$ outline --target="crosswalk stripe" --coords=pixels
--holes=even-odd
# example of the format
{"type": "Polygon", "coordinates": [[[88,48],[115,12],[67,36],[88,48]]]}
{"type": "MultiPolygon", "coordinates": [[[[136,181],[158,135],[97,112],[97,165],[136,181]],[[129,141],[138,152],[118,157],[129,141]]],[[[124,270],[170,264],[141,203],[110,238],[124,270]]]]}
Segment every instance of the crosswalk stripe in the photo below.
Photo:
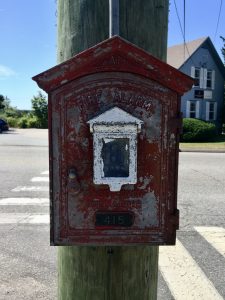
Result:
{"type": "Polygon", "coordinates": [[[196,231],[212,245],[221,255],[225,257],[225,229],[221,227],[204,227],[198,226],[200,227],[194,227],[196,231]]]}
{"type": "Polygon", "coordinates": [[[178,239],[176,242],[176,246],[164,246],[160,247],[159,254],[159,264],[160,270],[172,294],[176,300],[196,300],[194,299],[203,300],[221,300],[223,299],[217,291],[211,282],[195,262],[191,256],[178,239]]]}
{"type": "Polygon", "coordinates": [[[49,177],[34,177],[30,180],[33,182],[49,182],[49,177]]]}
{"type": "Polygon", "coordinates": [[[47,214],[38,214],[20,213],[13,214],[11,213],[1,213],[0,216],[0,224],[49,224],[49,215],[47,214]]]}
{"type": "Polygon", "coordinates": [[[49,204],[49,199],[47,198],[4,198],[0,199],[0,206],[4,206],[9,205],[9,206],[14,205],[35,205],[48,206],[49,204]]]}
{"type": "Polygon", "coordinates": [[[44,171],[40,174],[45,175],[49,175],[49,171],[44,171]]]}
{"type": "Polygon", "coordinates": [[[28,191],[32,192],[36,192],[34,191],[40,192],[45,191],[49,191],[49,187],[47,186],[19,186],[11,190],[13,192],[24,192],[22,191],[30,192],[28,191]]]}

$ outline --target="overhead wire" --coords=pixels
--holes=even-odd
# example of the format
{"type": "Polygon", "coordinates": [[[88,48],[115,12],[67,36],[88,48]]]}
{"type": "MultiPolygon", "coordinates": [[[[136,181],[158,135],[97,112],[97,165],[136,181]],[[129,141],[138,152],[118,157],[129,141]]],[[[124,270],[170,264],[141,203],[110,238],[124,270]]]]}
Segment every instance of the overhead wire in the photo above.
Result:
{"type": "Polygon", "coordinates": [[[213,41],[215,44],[215,40],[217,35],[219,23],[222,9],[222,4],[223,0],[221,0],[220,3],[219,14],[218,15],[216,28],[214,37],[213,41]]]}
{"type": "Polygon", "coordinates": [[[191,58],[193,65],[194,63],[194,62],[191,56],[186,42],[186,38],[185,34],[186,27],[185,22],[186,24],[186,12],[185,5],[186,7],[185,0],[184,1],[184,31],[182,27],[181,21],[178,10],[176,3],[176,0],[174,0],[174,4],[176,12],[177,17],[178,19],[180,28],[182,35],[184,43],[184,61],[186,60],[185,57],[185,50],[186,48],[189,57],[187,58],[191,58]]]}

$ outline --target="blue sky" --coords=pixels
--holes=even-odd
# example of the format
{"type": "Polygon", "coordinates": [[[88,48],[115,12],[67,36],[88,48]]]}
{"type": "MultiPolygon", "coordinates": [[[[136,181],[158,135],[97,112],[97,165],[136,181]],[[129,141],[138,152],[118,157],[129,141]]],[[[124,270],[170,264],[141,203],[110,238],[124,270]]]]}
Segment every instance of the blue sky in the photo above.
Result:
{"type": "MultiPolygon", "coordinates": [[[[11,101],[11,105],[21,109],[31,109],[31,98],[36,95],[39,89],[31,77],[55,65],[56,61],[56,0],[0,0],[0,36],[1,40],[0,47],[0,93],[8,97],[11,101]]],[[[192,40],[209,35],[219,54],[222,46],[222,42],[219,36],[225,36],[225,3],[223,3],[217,33],[216,32],[219,11],[221,0],[186,0],[186,41],[192,40]]],[[[168,45],[181,44],[183,40],[174,4],[174,0],[171,0],[169,20],[168,45]]],[[[183,26],[183,0],[176,0],[178,11],[183,26]]]]}

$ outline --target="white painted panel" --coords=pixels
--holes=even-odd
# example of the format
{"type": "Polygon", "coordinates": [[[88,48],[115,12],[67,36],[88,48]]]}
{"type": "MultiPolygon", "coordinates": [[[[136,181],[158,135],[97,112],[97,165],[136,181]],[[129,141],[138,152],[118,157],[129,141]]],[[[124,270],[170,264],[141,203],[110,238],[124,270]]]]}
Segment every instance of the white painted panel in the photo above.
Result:
{"type": "Polygon", "coordinates": [[[161,246],[159,252],[159,264],[160,270],[172,294],[176,300],[222,300],[222,297],[215,288],[212,283],[196,263],[188,252],[181,243],[177,239],[176,246],[161,246]]]}
{"type": "Polygon", "coordinates": [[[204,69],[202,68],[200,68],[200,88],[203,88],[204,86],[204,69]]]}
{"type": "Polygon", "coordinates": [[[200,101],[196,101],[196,118],[199,118],[200,114],[200,101]]]}
{"type": "Polygon", "coordinates": [[[194,78],[195,78],[195,67],[193,65],[191,68],[191,77],[194,78]]]}
{"type": "Polygon", "coordinates": [[[217,102],[215,102],[214,105],[214,122],[217,118],[217,102]]]}
{"type": "Polygon", "coordinates": [[[186,118],[190,118],[190,101],[187,101],[186,104],[186,118]]]}
{"type": "Polygon", "coordinates": [[[212,73],[212,89],[216,88],[215,87],[215,70],[213,70],[212,73]]]}
{"type": "Polygon", "coordinates": [[[206,121],[209,121],[209,110],[210,102],[206,102],[206,121]]]}
{"type": "Polygon", "coordinates": [[[204,93],[204,99],[212,99],[212,91],[210,90],[205,90],[204,93]]]}
{"type": "Polygon", "coordinates": [[[206,89],[207,87],[207,69],[204,69],[203,74],[204,72],[203,77],[203,88],[206,89]]]}
{"type": "Polygon", "coordinates": [[[207,240],[207,242],[211,244],[221,255],[225,257],[225,229],[221,227],[194,227],[195,229],[203,238],[207,240]]]}

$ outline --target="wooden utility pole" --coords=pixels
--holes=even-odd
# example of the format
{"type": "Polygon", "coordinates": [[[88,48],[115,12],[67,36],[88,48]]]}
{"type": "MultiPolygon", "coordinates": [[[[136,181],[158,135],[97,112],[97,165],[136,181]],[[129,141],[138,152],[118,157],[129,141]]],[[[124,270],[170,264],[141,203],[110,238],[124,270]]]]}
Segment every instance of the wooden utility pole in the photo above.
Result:
{"type": "MultiPolygon", "coordinates": [[[[142,300],[157,299],[158,255],[158,247],[142,246],[101,247],[71,246],[58,247],[58,290],[59,300],[142,300]]],[[[108,38],[109,36],[109,0],[58,0],[58,40],[57,55],[59,63],[64,61],[76,54],[108,38]]],[[[163,60],[166,61],[168,15],[169,0],[119,0],[119,35],[163,60]]]]}

